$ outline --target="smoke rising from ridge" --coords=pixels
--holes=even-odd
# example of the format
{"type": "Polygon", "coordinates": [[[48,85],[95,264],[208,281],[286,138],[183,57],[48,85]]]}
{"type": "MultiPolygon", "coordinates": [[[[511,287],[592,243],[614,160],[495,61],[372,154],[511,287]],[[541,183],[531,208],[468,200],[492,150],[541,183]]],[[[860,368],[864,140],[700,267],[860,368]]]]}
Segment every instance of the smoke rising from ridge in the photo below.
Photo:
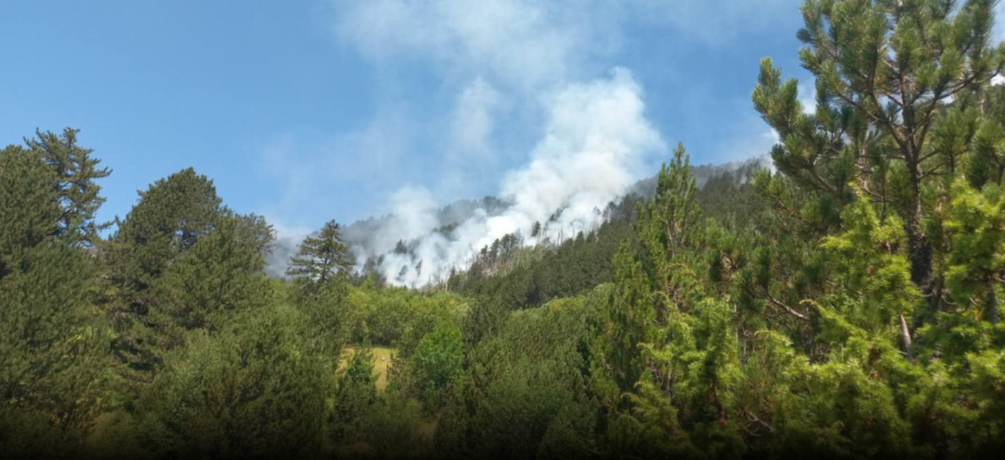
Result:
{"type": "MultiPolygon", "coordinates": [[[[452,270],[466,270],[482,249],[508,234],[517,234],[525,246],[568,238],[601,225],[607,204],[625,195],[648,171],[641,170],[649,155],[667,151],[662,138],[645,117],[642,89],[628,69],[617,67],[601,78],[595,78],[622,44],[624,21],[639,15],[678,27],[703,29],[694,18],[718,18],[693,5],[666,6],[642,0],[619,4],[589,0],[571,5],[515,0],[490,0],[475,3],[453,0],[418,3],[402,0],[377,0],[362,2],[335,1],[335,29],[338,39],[352,46],[379,71],[400,72],[402,63],[433,63],[444,88],[453,93],[453,106],[419,124],[432,134],[429,139],[398,140],[395,146],[418,142],[444,154],[438,161],[434,156],[426,165],[439,174],[435,181],[416,173],[404,180],[422,185],[407,185],[392,193],[388,201],[389,214],[351,224],[343,230],[361,270],[377,270],[392,284],[419,287],[445,280],[452,270]],[[492,199],[457,202],[441,209],[433,197],[451,197],[473,189],[484,190],[486,181],[498,182],[492,199]],[[523,164],[501,174],[495,167],[511,157],[512,145],[532,145],[523,164]]],[[[294,239],[282,239],[276,253],[295,251],[294,239]]],[[[367,139],[396,139],[392,128],[367,139]]],[[[368,153],[357,153],[346,158],[367,157],[368,153]]],[[[401,168],[393,182],[402,183],[401,168]]],[[[748,22],[749,13],[737,19],[748,22]]]]}
{"type": "MultiPolygon", "coordinates": [[[[360,269],[379,270],[391,283],[418,286],[442,279],[452,269],[466,269],[479,250],[507,233],[519,233],[525,245],[572,237],[601,223],[607,203],[629,192],[630,183],[654,170],[638,171],[639,163],[653,164],[646,155],[667,149],[644,115],[641,90],[629,70],[617,68],[604,77],[602,71],[617,63],[633,64],[635,56],[649,56],[653,37],[635,30],[662,28],[684,41],[695,37],[707,47],[734,46],[733,39],[777,25],[780,17],[799,21],[791,0],[686,2],[577,0],[573,2],[537,2],[529,0],[433,0],[419,3],[411,0],[330,0],[333,38],[355,52],[373,74],[374,108],[370,121],[321,139],[294,133],[263,154],[264,170],[284,183],[281,203],[262,213],[280,221],[308,208],[313,221],[320,214],[354,216],[376,207],[369,197],[388,197],[385,216],[369,218],[345,227],[344,234],[355,252],[360,269]],[[496,196],[438,206],[460,196],[479,196],[488,193],[496,196]],[[318,200],[334,181],[339,200],[318,200]],[[543,225],[543,234],[532,234],[535,222],[543,225]]],[[[714,155],[716,150],[731,152],[733,160],[758,155],[770,148],[768,137],[754,139],[744,124],[735,140],[728,136],[715,140],[725,148],[703,150],[714,155]]],[[[301,238],[283,232],[269,261],[270,275],[281,274],[301,238]]],[[[691,74],[682,71],[680,80],[655,73],[652,78],[672,84],[687,84],[691,74]]],[[[652,70],[645,70],[638,81],[646,81],[652,70]]],[[[305,221],[294,218],[286,223],[302,225],[305,221]]],[[[761,120],[749,117],[761,129],[761,120]]]]}
{"type": "Polygon", "coordinates": [[[456,223],[441,221],[431,194],[423,187],[405,186],[392,195],[392,211],[372,237],[354,247],[360,266],[366,259],[383,257],[377,269],[392,284],[419,287],[446,278],[452,269],[466,269],[481,248],[508,234],[520,234],[524,245],[534,245],[546,238],[557,239],[560,234],[571,235],[597,227],[602,222],[601,209],[620,196],[639,178],[640,168],[647,154],[665,151],[665,145],[659,134],[645,118],[641,89],[627,69],[614,68],[608,77],[585,83],[569,83],[541,99],[547,122],[543,136],[532,150],[529,163],[507,173],[499,186],[499,196],[509,205],[501,209],[477,208],[450,229],[439,229],[443,225],[456,223]],[[538,235],[532,237],[532,230],[537,222],[543,227],[538,235]],[[400,240],[407,245],[407,251],[394,250],[400,240]]]}

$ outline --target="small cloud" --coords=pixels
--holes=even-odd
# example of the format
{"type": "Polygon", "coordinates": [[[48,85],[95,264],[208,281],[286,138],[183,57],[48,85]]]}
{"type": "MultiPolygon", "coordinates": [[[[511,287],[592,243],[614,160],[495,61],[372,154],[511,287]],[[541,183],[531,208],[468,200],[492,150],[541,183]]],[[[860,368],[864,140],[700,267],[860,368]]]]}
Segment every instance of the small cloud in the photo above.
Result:
{"type": "Polygon", "coordinates": [[[355,45],[363,55],[380,64],[391,63],[399,59],[428,59],[440,64],[446,73],[490,75],[515,87],[531,90],[568,78],[582,60],[604,48],[598,41],[614,35],[593,33],[602,28],[595,22],[612,20],[612,15],[596,14],[599,9],[606,8],[602,2],[589,1],[571,8],[566,5],[553,5],[523,0],[442,0],[426,2],[415,2],[404,0],[371,0],[363,2],[337,0],[336,32],[343,39],[355,45]]]}

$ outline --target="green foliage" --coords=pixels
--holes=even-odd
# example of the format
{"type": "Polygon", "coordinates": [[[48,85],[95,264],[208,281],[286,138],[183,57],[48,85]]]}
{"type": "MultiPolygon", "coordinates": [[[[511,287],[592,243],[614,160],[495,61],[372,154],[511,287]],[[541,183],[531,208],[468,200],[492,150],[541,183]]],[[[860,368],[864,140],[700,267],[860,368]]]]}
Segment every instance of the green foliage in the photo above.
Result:
{"type": "Polygon", "coordinates": [[[455,324],[449,323],[443,323],[424,336],[419,342],[414,352],[410,358],[409,366],[412,382],[428,409],[438,409],[447,397],[463,369],[464,357],[464,345],[459,327],[455,324]]]}
{"type": "MultiPolygon", "coordinates": [[[[838,458],[934,455],[938,452],[983,452],[993,444],[976,425],[983,411],[953,408],[979,393],[967,383],[965,353],[995,347],[1000,335],[975,323],[959,323],[951,329],[923,328],[923,341],[939,347],[934,355],[912,344],[905,317],[913,314],[923,298],[911,280],[905,227],[896,215],[882,214],[863,194],[843,208],[839,227],[829,236],[780,205],[773,219],[753,232],[688,218],[691,180],[681,153],[661,175],[658,187],[663,190],[639,215],[639,244],[623,243],[615,262],[615,284],[593,330],[590,390],[602,405],[602,443],[611,454],[647,457],[683,456],[696,457],[782,456],[807,452],[838,458]],[[787,219],[819,236],[796,244],[759,237],[756,232],[778,232],[787,219]],[[965,347],[966,337],[980,337],[981,348],[965,347]],[[954,356],[947,368],[936,358],[940,354],[954,356]],[[916,351],[925,361],[909,358],[916,351]],[[785,277],[788,269],[800,275],[785,277]]],[[[944,227],[955,233],[952,222],[944,227]]]]}
{"type": "Polygon", "coordinates": [[[26,251],[37,246],[51,237],[56,233],[57,223],[61,211],[56,200],[57,195],[51,187],[55,175],[37,154],[17,146],[9,146],[0,151],[0,215],[5,216],[0,221],[0,279],[15,270],[19,270],[26,251]]]}
{"type": "Polygon", "coordinates": [[[68,215],[80,211],[79,217],[94,211],[81,211],[74,202],[62,199],[61,190],[56,188],[57,172],[40,150],[11,146],[0,151],[0,253],[0,456],[15,458],[37,456],[62,456],[71,453],[86,433],[99,406],[100,394],[98,387],[107,341],[93,305],[93,287],[96,282],[94,261],[78,246],[82,234],[65,226],[69,222],[82,223],[68,215]]]}
{"type": "Polygon", "coordinates": [[[407,398],[392,389],[379,395],[377,401],[362,418],[362,438],[375,452],[379,458],[412,458],[430,456],[431,438],[420,431],[425,423],[422,417],[421,405],[417,400],[407,398]]]}
{"type": "Polygon", "coordinates": [[[324,224],[317,237],[309,236],[301,243],[298,253],[290,261],[287,275],[299,279],[303,284],[305,291],[310,293],[315,292],[323,285],[337,276],[347,276],[353,265],[351,254],[343,241],[339,224],[333,220],[324,224]]]}
{"type": "Polygon", "coordinates": [[[603,293],[584,299],[559,299],[537,309],[514,312],[497,333],[481,342],[469,353],[467,374],[454,384],[436,432],[435,448],[438,455],[463,457],[472,455],[511,458],[522,458],[535,455],[564,457],[597,455],[594,434],[597,410],[584,391],[588,358],[587,349],[589,323],[594,321],[603,293]]]}
{"type": "Polygon", "coordinates": [[[122,364],[118,372],[127,386],[150,383],[156,368],[162,364],[165,352],[183,344],[183,330],[199,328],[215,331],[222,329],[237,310],[254,310],[266,304],[271,296],[263,271],[265,253],[270,250],[274,235],[271,227],[260,216],[238,215],[223,206],[211,180],[188,168],[156,182],[140,195],[140,200],[110,239],[101,246],[107,269],[108,291],[106,297],[108,314],[114,330],[113,350],[122,364]]]}
{"type": "Polygon", "coordinates": [[[998,323],[999,309],[996,291],[1001,290],[1002,276],[1005,271],[1005,196],[997,185],[989,185],[980,191],[972,189],[960,178],[952,187],[951,211],[943,226],[951,236],[951,250],[946,256],[946,282],[958,303],[968,303],[973,299],[983,298],[984,302],[979,307],[980,315],[994,323],[998,323]]]}
{"type": "Polygon", "coordinates": [[[634,260],[634,253],[629,243],[624,243],[615,260],[617,268],[614,291],[608,295],[610,299],[610,308],[605,310],[608,316],[596,329],[596,338],[592,344],[594,357],[595,391],[613,415],[623,407],[623,394],[635,387],[645,367],[638,350],[638,344],[646,340],[646,324],[653,322],[654,310],[651,299],[645,294],[649,291],[649,282],[644,273],[641,262],[634,260]]]}
{"type": "Polygon", "coordinates": [[[337,388],[334,401],[335,408],[333,416],[333,434],[336,440],[343,443],[363,439],[363,419],[377,400],[377,395],[371,349],[363,347],[352,351],[344,368],[340,370],[337,380],[337,388]]]}
{"type": "Polygon", "coordinates": [[[100,374],[103,370],[107,340],[90,301],[88,283],[94,283],[92,262],[79,249],[49,243],[32,248],[24,256],[20,269],[0,280],[0,434],[0,453],[13,458],[39,454],[41,449],[53,449],[60,454],[73,451],[75,445],[86,433],[98,407],[100,374]],[[37,437],[48,442],[27,442],[37,437]]]}
{"type": "MultiPolygon", "coordinates": [[[[781,72],[765,58],[752,97],[755,108],[781,139],[771,152],[775,172],[741,170],[698,181],[681,145],[649,186],[654,193],[609,204],[599,229],[560,241],[548,241],[539,222],[530,236],[543,244],[524,248],[520,234],[507,235],[481,250],[471,268],[426,291],[378,286],[377,279],[352,276],[353,260],[334,220],[303,242],[287,273],[293,280],[266,280],[262,268],[275,236],[263,218],[226,209],[211,180],[189,168],[152,183],[109,239],[100,240],[94,215],[102,201],[96,181],[108,175],[69,129],[0,150],[0,388],[0,457],[68,456],[181,458],[185,457],[354,456],[723,458],[811,456],[829,458],[991,456],[1005,447],[1005,325],[998,322],[1005,279],[1005,88],[988,85],[1005,63],[1005,45],[991,46],[993,0],[904,0],[806,0],[800,60],[815,78],[815,109],[801,106],[796,80],[783,81],[781,72]],[[377,388],[370,343],[394,347],[386,389],[377,388]]],[[[395,251],[411,251],[403,240],[395,251]]]]}
{"type": "Polygon", "coordinates": [[[253,309],[263,306],[269,299],[268,287],[263,272],[265,266],[263,253],[272,240],[271,228],[263,226],[264,234],[256,235],[256,230],[248,229],[248,219],[224,213],[213,231],[203,237],[169,266],[155,283],[153,288],[157,307],[163,309],[179,326],[191,329],[195,328],[220,329],[233,311],[240,309],[253,309]]]}
{"type": "Polygon", "coordinates": [[[470,312],[464,319],[463,335],[468,345],[473,346],[486,338],[490,337],[503,328],[508,317],[509,312],[502,304],[482,299],[480,299],[473,304],[470,312]]]}
{"type": "Polygon", "coordinates": [[[93,150],[80,147],[76,142],[76,135],[80,130],[65,128],[61,134],[36,131],[36,139],[24,139],[28,148],[40,155],[54,175],[51,186],[56,193],[56,201],[61,210],[55,234],[73,244],[92,245],[98,238],[98,231],[105,229],[111,224],[100,224],[94,221],[94,214],[105,200],[99,194],[101,187],[94,181],[111,175],[111,171],[106,168],[98,168],[99,160],[90,156],[93,150]]]}
{"type": "Polygon", "coordinates": [[[739,457],[746,448],[734,421],[736,405],[734,393],[741,378],[739,344],[731,327],[733,311],[726,302],[705,297],[698,277],[708,271],[698,268],[705,259],[698,256],[705,230],[699,219],[696,185],[683,149],[678,147],[672,163],[661,168],[655,198],[641,211],[638,223],[639,244],[637,248],[625,243],[616,260],[617,273],[615,290],[594,342],[596,390],[605,406],[610,443],[621,453],[645,456],[691,455],[701,451],[714,458],[739,457]]]}
{"type": "Polygon", "coordinates": [[[338,357],[348,336],[346,318],[349,309],[346,300],[347,285],[343,283],[329,283],[314,295],[304,298],[298,298],[297,306],[307,322],[305,334],[302,338],[308,343],[311,349],[328,356],[338,357]]]}
{"type": "Polygon", "coordinates": [[[885,327],[890,327],[900,315],[909,316],[918,304],[920,294],[910,279],[910,265],[902,249],[907,245],[901,221],[894,216],[880,219],[867,199],[861,197],[854,203],[846,207],[843,216],[845,233],[825,238],[821,246],[835,256],[830,259],[835,280],[843,289],[836,294],[834,303],[841,303],[844,298],[851,296],[855,301],[848,304],[858,307],[855,311],[846,309],[841,312],[846,320],[851,321],[858,326],[878,332],[885,327]]]}
{"type": "Polygon", "coordinates": [[[138,402],[135,418],[137,425],[134,435],[157,457],[193,457],[240,458],[273,456],[314,458],[321,451],[325,419],[328,413],[325,388],[333,388],[332,370],[334,363],[331,357],[310,352],[299,337],[306,320],[291,308],[281,308],[251,311],[234,320],[226,329],[212,336],[200,329],[187,335],[186,345],[166,357],[164,372],[160,372],[138,402]]]}
{"type": "MultiPolygon", "coordinates": [[[[945,189],[954,174],[969,167],[971,182],[978,186],[1001,172],[1000,161],[994,151],[999,142],[995,129],[999,126],[996,106],[1000,91],[989,90],[989,81],[1003,66],[1005,47],[990,45],[994,0],[969,0],[957,9],[952,1],[920,0],[907,2],[808,0],[801,5],[805,24],[797,36],[807,46],[800,50],[800,62],[816,77],[816,108],[812,114],[805,113],[798,100],[796,81],[781,82],[780,71],[765,57],[753,98],[756,108],[783,140],[771,153],[777,169],[806,193],[803,204],[828,212],[816,215],[833,227],[840,208],[852,202],[852,183],[882,207],[882,213],[898,213],[906,234],[911,280],[924,294],[928,307],[915,316],[914,323],[919,326],[941,307],[943,294],[939,275],[940,242],[931,220],[945,200],[945,189]],[[972,155],[965,151],[972,142],[972,155]],[[980,113],[991,115],[979,121],[980,113]]],[[[796,208],[776,194],[776,199],[791,211],[796,208]]]]}
{"type": "Polygon", "coordinates": [[[114,344],[117,356],[132,369],[149,370],[160,362],[157,349],[168,349],[177,344],[179,338],[166,336],[172,319],[156,305],[158,299],[156,286],[164,272],[172,266],[172,262],[194,247],[198,241],[213,230],[224,213],[221,200],[216,194],[212,181],[189,168],[152,183],[148,190],[140,193],[140,200],[118,226],[116,233],[102,247],[108,270],[108,279],[112,291],[109,301],[109,315],[118,336],[114,344]]]}
{"type": "Polygon", "coordinates": [[[460,324],[467,316],[469,307],[467,300],[455,294],[440,292],[425,294],[404,288],[390,287],[379,289],[371,282],[359,287],[347,287],[345,311],[342,315],[348,340],[354,343],[370,342],[387,346],[393,346],[399,350],[399,356],[406,359],[413,353],[421,339],[438,325],[447,322],[460,324]]]}
{"type": "Polygon", "coordinates": [[[214,229],[222,213],[222,200],[217,196],[212,181],[188,168],[156,181],[145,191],[140,192],[140,200],[121,223],[112,239],[113,246],[109,247],[109,255],[115,281],[127,287],[139,290],[147,289],[155,277],[159,276],[172,260],[193,247],[202,238],[214,229]]]}

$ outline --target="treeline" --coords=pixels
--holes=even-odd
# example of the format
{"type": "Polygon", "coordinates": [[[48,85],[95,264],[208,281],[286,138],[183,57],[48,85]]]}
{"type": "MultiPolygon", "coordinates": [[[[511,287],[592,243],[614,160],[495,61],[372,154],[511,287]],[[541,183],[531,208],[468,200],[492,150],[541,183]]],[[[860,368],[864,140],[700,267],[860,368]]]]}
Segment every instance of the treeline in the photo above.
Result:
{"type": "MultiPolygon", "coordinates": [[[[403,289],[377,289],[372,281],[352,287],[349,256],[336,223],[327,224],[316,237],[306,239],[291,263],[289,283],[265,277],[263,259],[273,240],[273,229],[259,216],[238,214],[224,206],[211,181],[189,168],[152,183],[109,238],[101,238],[93,215],[101,204],[99,180],[110,173],[76,141],[77,130],[67,129],[62,134],[39,133],[24,146],[8,146],[0,154],[0,223],[0,455],[4,458],[75,458],[306,457],[352,455],[353,442],[384,446],[374,436],[389,436],[388,428],[420,420],[419,403],[390,392],[378,395],[367,350],[370,342],[397,346],[395,381],[437,372],[439,349],[426,344],[443,333],[458,344],[466,303],[452,294],[424,295],[403,289]],[[349,358],[342,350],[350,341],[357,350],[349,358]]],[[[414,388],[424,388],[425,377],[415,379],[414,388]]],[[[433,399],[433,389],[414,392],[433,399]]]]}
{"type": "Polygon", "coordinates": [[[0,457],[263,457],[748,458],[989,457],[1005,448],[1005,327],[1000,320],[1005,271],[1005,88],[990,81],[1005,65],[1005,48],[989,45],[993,1],[809,1],[803,4],[802,63],[816,78],[816,110],[801,106],[797,84],[764,60],[753,96],[754,106],[783,141],[770,152],[776,171],[759,170],[750,182],[711,179],[700,191],[682,146],[658,174],[654,195],[597,230],[552,248],[497,248],[492,268],[455,276],[449,293],[381,287],[378,279],[353,275],[341,227],[332,221],[301,245],[284,282],[264,276],[262,258],[272,242],[271,228],[259,217],[235,213],[223,205],[209,179],[185,169],[151,185],[109,238],[98,237],[99,180],[108,174],[76,141],[75,132],[43,133],[0,156],[0,457]],[[384,388],[375,383],[373,346],[393,347],[384,388]]]}
{"type": "MultiPolygon", "coordinates": [[[[632,194],[609,204],[603,215],[612,216],[593,232],[580,234],[556,245],[544,244],[533,247],[525,247],[506,242],[510,235],[484,248],[468,270],[453,274],[441,288],[508,309],[519,309],[540,306],[555,298],[570,297],[585,294],[598,285],[614,281],[613,258],[623,240],[637,241],[634,229],[638,216],[635,208],[640,203],[646,203],[655,196],[655,188],[650,195],[640,196],[632,194]]],[[[741,165],[736,169],[708,175],[696,195],[697,204],[707,211],[708,216],[727,226],[745,228],[758,225],[760,215],[768,206],[767,200],[756,192],[753,183],[748,181],[758,169],[753,163],[741,165]]]]}

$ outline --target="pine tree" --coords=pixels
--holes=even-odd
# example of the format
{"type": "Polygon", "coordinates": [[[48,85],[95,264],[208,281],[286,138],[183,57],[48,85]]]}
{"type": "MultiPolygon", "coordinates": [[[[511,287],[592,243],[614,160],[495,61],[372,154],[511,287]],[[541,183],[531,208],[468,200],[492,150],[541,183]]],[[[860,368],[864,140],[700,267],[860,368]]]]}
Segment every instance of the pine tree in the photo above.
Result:
{"type": "Polygon", "coordinates": [[[28,148],[38,152],[55,175],[53,187],[57,194],[57,202],[62,210],[57,231],[57,235],[77,244],[92,245],[98,236],[98,231],[108,227],[110,223],[97,223],[94,219],[94,214],[105,200],[99,194],[101,187],[94,181],[110,175],[111,171],[106,168],[98,168],[100,161],[90,155],[94,151],[77,146],[76,136],[79,130],[66,127],[60,135],[49,132],[36,131],[36,139],[25,139],[28,148]]]}
{"type": "Polygon", "coordinates": [[[57,224],[61,211],[56,200],[56,192],[50,187],[54,179],[54,175],[39,156],[18,146],[9,146],[0,151],[0,215],[4,216],[0,220],[0,281],[6,275],[18,269],[26,249],[37,246],[53,236],[56,232],[57,224]]]}
{"type": "Polygon", "coordinates": [[[161,306],[169,300],[165,296],[165,290],[156,288],[165,272],[218,226],[225,213],[211,180],[189,168],[156,181],[145,191],[139,192],[140,199],[123,221],[119,222],[117,232],[102,245],[102,253],[108,272],[106,277],[110,290],[107,309],[110,321],[116,333],[112,348],[119,360],[128,365],[119,368],[131,379],[147,383],[152,377],[151,371],[161,363],[165,351],[180,344],[182,340],[174,330],[175,322],[161,306]]]}
{"type": "Polygon", "coordinates": [[[696,455],[699,449],[709,452],[712,457],[735,457],[746,449],[735,425],[726,423],[736,415],[731,404],[739,376],[738,344],[731,326],[732,314],[727,303],[704,295],[700,275],[703,227],[696,198],[697,188],[683,146],[677,146],[672,163],[663,166],[658,177],[656,196],[645,206],[640,206],[636,229],[639,241],[637,248],[625,241],[615,259],[615,289],[594,343],[594,354],[598,362],[594,367],[596,388],[611,422],[608,433],[618,450],[644,456],[696,455]]]}
{"type": "Polygon", "coordinates": [[[145,191],[139,192],[140,200],[119,225],[117,232],[113,235],[108,250],[113,280],[121,286],[134,291],[145,291],[167,266],[170,261],[191,248],[202,238],[215,228],[223,212],[222,201],[216,194],[212,181],[205,176],[199,175],[190,167],[155,182],[145,191]]]}
{"type": "Polygon", "coordinates": [[[36,247],[25,248],[20,267],[0,281],[0,416],[0,454],[19,438],[32,443],[34,449],[61,448],[62,443],[81,435],[90,426],[99,395],[95,386],[105,365],[103,327],[93,314],[90,289],[95,280],[93,261],[78,248],[44,242],[36,247]],[[52,447],[35,438],[44,439],[55,435],[52,447]]]}
{"type": "Polygon", "coordinates": [[[75,441],[86,432],[97,406],[95,384],[102,369],[102,328],[96,323],[91,300],[91,288],[95,282],[93,260],[59,231],[66,215],[53,184],[57,177],[38,151],[11,146],[0,151],[0,228],[0,455],[14,458],[63,455],[75,449],[75,441]]]}
{"type": "Polygon", "coordinates": [[[181,326],[190,329],[203,327],[217,331],[235,311],[252,309],[263,306],[268,301],[264,256],[272,240],[272,229],[259,218],[235,215],[228,211],[220,217],[215,229],[203,237],[190,249],[173,261],[155,283],[155,306],[164,310],[181,326]],[[264,228],[248,227],[263,224],[264,228]]]}
{"type": "Polygon", "coordinates": [[[816,114],[803,113],[794,79],[782,83],[779,71],[765,58],[753,97],[756,108],[783,140],[771,153],[778,170],[815,195],[834,217],[854,196],[848,185],[853,179],[871,199],[901,216],[907,236],[912,282],[924,292],[930,307],[919,319],[933,315],[940,302],[939,281],[933,278],[933,245],[925,221],[931,214],[931,203],[926,203],[927,181],[950,170],[961,152],[945,149],[948,144],[934,141],[939,127],[949,122],[945,105],[980,94],[1005,62],[1005,47],[990,47],[994,0],[968,0],[957,10],[953,1],[936,0],[890,1],[880,0],[808,0],[801,6],[806,26],[797,35],[807,46],[800,51],[801,64],[816,77],[816,114]]]}
{"type": "MultiPolygon", "coordinates": [[[[242,311],[213,335],[200,329],[190,333],[185,347],[168,355],[163,367],[147,390],[131,402],[136,409],[138,425],[130,433],[146,451],[156,457],[213,458],[316,458],[322,455],[326,421],[335,383],[332,371],[336,364],[331,358],[313,353],[302,338],[302,326],[306,322],[294,309],[266,307],[242,311]]],[[[112,456],[121,456],[117,450],[112,456]]]]}
{"type": "Polygon", "coordinates": [[[946,271],[947,285],[958,302],[968,304],[974,299],[985,299],[979,307],[980,315],[994,325],[999,321],[997,289],[1005,282],[1005,195],[999,186],[993,185],[982,191],[973,190],[963,179],[959,179],[952,189],[951,209],[944,227],[951,233],[952,250],[946,255],[946,271]]]}
{"type": "Polygon", "coordinates": [[[373,358],[372,349],[367,346],[351,351],[344,368],[340,370],[337,380],[337,388],[335,394],[334,435],[340,441],[353,441],[352,436],[360,436],[363,417],[377,400],[376,382],[373,370],[373,358]]]}
{"type": "Polygon", "coordinates": [[[309,236],[301,243],[298,253],[291,259],[287,275],[304,281],[307,290],[313,292],[337,276],[348,275],[353,265],[352,256],[341,235],[341,226],[333,220],[324,225],[317,236],[309,236]]]}

